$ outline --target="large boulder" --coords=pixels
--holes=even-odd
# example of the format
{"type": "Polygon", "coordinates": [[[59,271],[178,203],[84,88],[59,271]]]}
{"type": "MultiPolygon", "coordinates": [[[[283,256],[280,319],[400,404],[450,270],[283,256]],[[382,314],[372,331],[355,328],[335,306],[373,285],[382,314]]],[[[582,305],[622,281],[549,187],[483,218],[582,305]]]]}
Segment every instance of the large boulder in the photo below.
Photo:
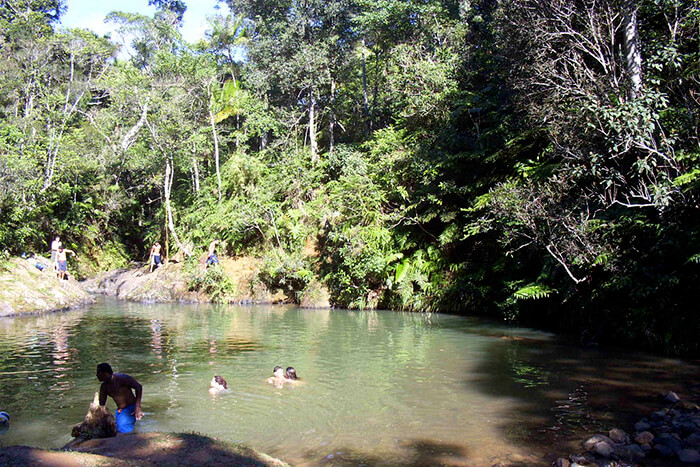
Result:
{"type": "Polygon", "coordinates": [[[79,283],[71,276],[68,280],[59,280],[50,265],[45,264],[48,260],[38,256],[27,258],[13,258],[0,265],[0,317],[5,316],[45,312],[67,309],[91,303],[95,300],[80,287],[79,283]]]}

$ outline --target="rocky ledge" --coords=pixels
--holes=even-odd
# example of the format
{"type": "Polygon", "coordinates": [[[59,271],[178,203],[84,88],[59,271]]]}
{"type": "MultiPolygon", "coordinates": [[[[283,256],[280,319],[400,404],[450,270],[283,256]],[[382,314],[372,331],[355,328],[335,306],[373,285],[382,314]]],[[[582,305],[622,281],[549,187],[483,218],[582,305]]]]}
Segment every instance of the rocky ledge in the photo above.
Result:
{"type": "MultiPolygon", "coordinates": [[[[188,277],[193,273],[187,271],[183,262],[170,262],[150,272],[148,266],[136,265],[127,269],[120,269],[107,272],[86,280],[82,284],[84,289],[92,293],[114,296],[124,300],[152,303],[169,302],[211,302],[213,298],[204,292],[189,290],[188,277]]],[[[291,299],[283,290],[269,290],[258,278],[261,265],[261,259],[243,256],[233,258],[221,257],[218,267],[223,275],[234,285],[226,297],[219,297],[220,302],[240,304],[269,304],[292,303],[291,299]]],[[[300,306],[308,308],[330,308],[329,294],[326,288],[317,281],[312,281],[302,295],[300,306]]],[[[199,273],[203,274],[204,268],[199,273]]]]}
{"type": "Polygon", "coordinates": [[[87,466],[140,466],[163,465],[184,466],[201,465],[262,466],[287,466],[284,462],[241,445],[232,444],[194,433],[150,433],[120,434],[115,437],[100,439],[94,439],[71,445],[70,450],[47,450],[22,446],[13,446],[0,449],[0,465],[33,465],[56,466],[76,465],[87,466]]]}
{"type": "Polygon", "coordinates": [[[0,263],[0,316],[7,316],[54,311],[76,307],[90,303],[95,300],[80,287],[79,283],[71,277],[66,280],[59,280],[48,259],[41,257],[36,256],[27,258],[14,258],[0,263]]]}
{"type": "Polygon", "coordinates": [[[670,392],[662,396],[668,404],[666,408],[654,412],[638,421],[634,426],[634,430],[631,434],[619,428],[612,429],[606,435],[596,434],[583,442],[584,453],[557,460],[553,466],[560,467],[593,466],[682,465],[700,464],[700,409],[697,405],[681,401],[677,394],[670,392]]]}
{"type": "Polygon", "coordinates": [[[113,296],[126,300],[146,302],[192,302],[203,301],[197,292],[189,292],[182,263],[172,263],[149,272],[147,266],[138,266],[128,269],[119,269],[100,274],[83,282],[83,288],[89,292],[113,296]]]}

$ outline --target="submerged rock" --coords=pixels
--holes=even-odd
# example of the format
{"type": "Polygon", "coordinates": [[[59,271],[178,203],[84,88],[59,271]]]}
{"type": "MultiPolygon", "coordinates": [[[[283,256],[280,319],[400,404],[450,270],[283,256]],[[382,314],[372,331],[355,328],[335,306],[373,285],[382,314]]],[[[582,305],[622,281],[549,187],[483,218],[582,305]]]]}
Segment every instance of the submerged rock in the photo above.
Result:
{"type": "Polygon", "coordinates": [[[700,448],[700,429],[699,432],[694,432],[696,433],[691,434],[684,439],[685,444],[693,448],[700,448]]]}
{"type": "Polygon", "coordinates": [[[602,435],[594,435],[586,440],[583,444],[583,448],[587,451],[594,451],[597,445],[601,443],[605,443],[612,446],[614,443],[609,437],[602,435]]]}
{"type": "Polygon", "coordinates": [[[635,437],[635,442],[641,445],[647,444],[651,444],[651,443],[654,439],[654,435],[648,431],[644,431],[640,433],[638,433],[635,437]]]}
{"type": "Polygon", "coordinates": [[[663,396],[665,400],[671,403],[675,404],[681,401],[680,397],[674,392],[670,391],[663,395],[663,396]]]}
{"type": "Polygon", "coordinates": [[[700,454],[697,450],[691,449],[685,449],[678,452],[678,456],[681,461],[685,463],[700,464],[700,454]]]}
{"type": "Polygon", "coordinates": [[[644,450],[639,446],[635,444],[630,445],[626,445],[615,447],[615,457],[622,460],[627,462],[636,463],[640,461],[646,457],[644,450]]]}
{"type": "Polygon", "coordinates": [[[594,452],[604,457],[611,457],[615,450],[612,444],[604,441],[603,441],[595,445],[594,452]]]}
{"type": "Polygon", "coordinates": [[[617,428],[613,428],[615,429],[610,430],[609,435],[610,439],[611,439],[616,443],[628,443],[629,441],[629,436],[624,430],[617,428]]]}
{"type": "Polygon", "coordinates": [[[671,449],[674,453],[674,454],[682,449],[682,446],[680,440],[671,434],[667,433],[662,433],[655,437],[654,442],[655,446],[663,445],[671,449]]]}
{"type": "Polygon", "coordinates": [[[641,421],[637,422],[634,426],[636,431],[641,432],[646,431],[652,428],[651,424],[648,423],[646,419],[642,419],[641,421]]]}

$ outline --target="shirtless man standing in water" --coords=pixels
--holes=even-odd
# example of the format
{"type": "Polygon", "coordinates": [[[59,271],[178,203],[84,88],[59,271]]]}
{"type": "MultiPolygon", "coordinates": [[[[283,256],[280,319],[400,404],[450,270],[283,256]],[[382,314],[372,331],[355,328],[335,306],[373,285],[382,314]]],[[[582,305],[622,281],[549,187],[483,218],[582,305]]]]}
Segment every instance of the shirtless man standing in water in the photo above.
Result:
{"type": "Polygon", "coordinates": [[[120,373],[113,373],[111,366],[107,363],[102,363],[97,366],[96,376],[101,383],[99,395],[99,403],[103,410],[106,410],[106,404],[107,396],[112,397],[118,408],[115,412],[117,431],[121,433],[130,433],[134,428],[135,420],[140,420],[143,415],[141,409],[142,386],[132,377],[126,374],[120,373]],[[132,391],[133,388],[135,395],[132,391]]]}

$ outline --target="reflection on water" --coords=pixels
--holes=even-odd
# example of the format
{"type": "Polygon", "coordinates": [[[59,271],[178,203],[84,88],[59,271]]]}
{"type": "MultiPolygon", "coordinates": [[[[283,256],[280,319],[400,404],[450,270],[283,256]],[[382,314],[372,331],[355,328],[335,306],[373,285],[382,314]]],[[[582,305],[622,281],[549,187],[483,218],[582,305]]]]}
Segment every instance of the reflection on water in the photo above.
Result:
{"type": "Polygon", "coordinates": [[[291,307],[240,307],[189,305],[145,305],[105,300],[81,311],[0,320],[0,409],[12,414],[12,428],[0,436],[0,445],[21,444],[57,448],[69,441],[71,426],[81,420],[98,386],[94,367],[103,360],[137,378],[144,385],[144,419],[137,425],[139,431],[196,431],[230,441],[244,443],[296,464],[486,465],[499,462],[540,464],[558,454],[576,451],[584,434],[609,427],[614,420],[649,410],[649,402],[655,394],[672,389],[689,398],[698,377],[697,365],[643,355],[587,350],[561,345],[552,335],[531,330],[509,328],[469,318],[384,312],[351,312],[339,310],[303,310],[291,307]],[[304,384],[280,388],[265,383],[275,365],[295,366],[304,384]],[[215,373],[224,376],[232,390],[214,399],[208,395],[209,382],[215,373]]]}

